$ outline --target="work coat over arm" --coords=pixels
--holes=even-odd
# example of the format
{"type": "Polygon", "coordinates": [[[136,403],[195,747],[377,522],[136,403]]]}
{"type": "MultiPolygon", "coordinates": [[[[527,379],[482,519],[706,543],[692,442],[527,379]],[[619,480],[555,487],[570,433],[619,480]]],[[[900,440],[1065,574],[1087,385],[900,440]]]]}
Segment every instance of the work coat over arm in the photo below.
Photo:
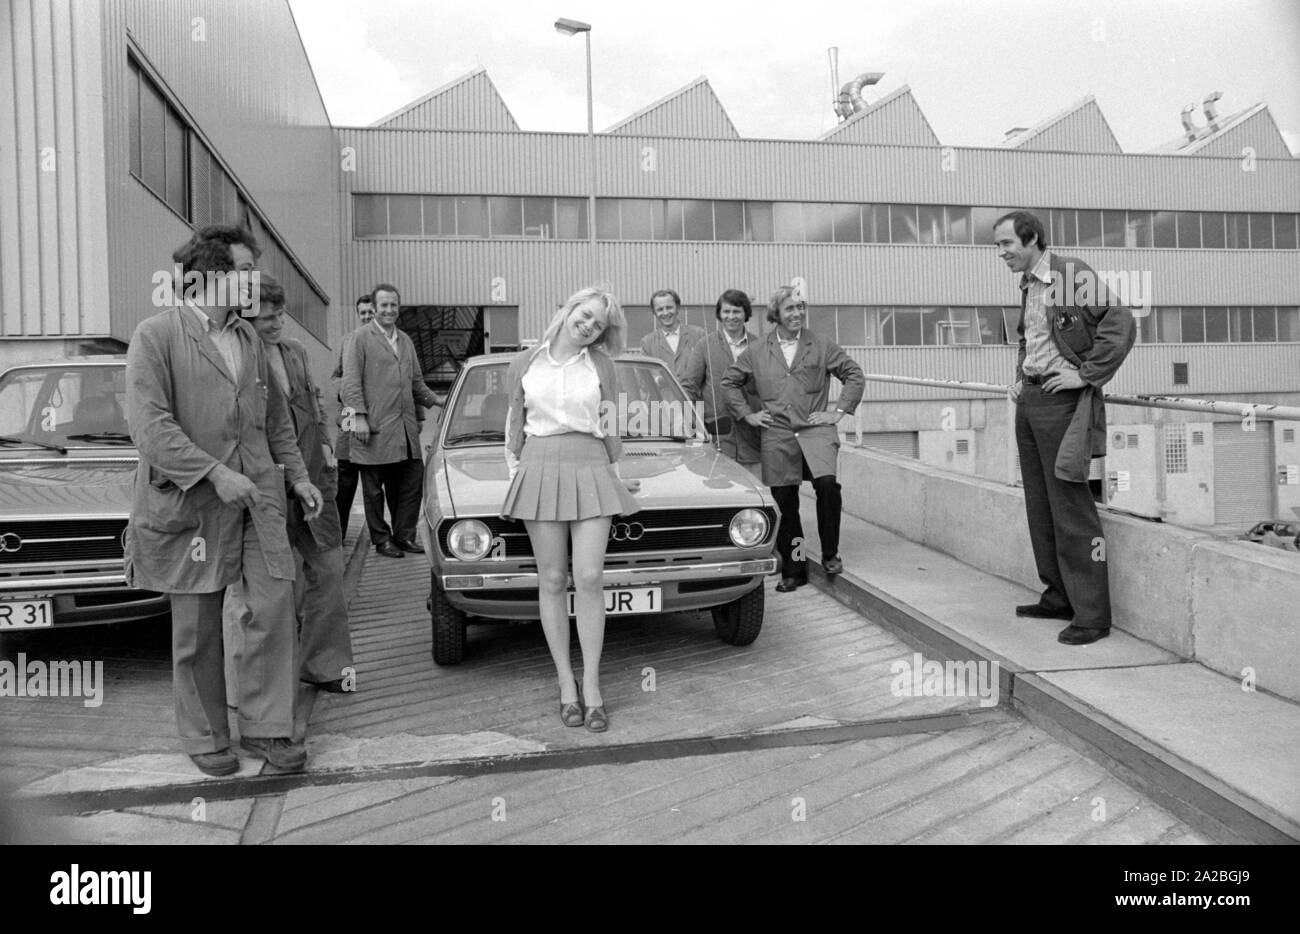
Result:
{"type": "Polygon", "coordinates": [[[338,486],[336,469],[327,465],[322,446],[330,443],[328,418],[321,404],[318,390],[311,378],[307,350],[301,343],[290,338],[282,338],[278,347],[267,347],[267,353],[281,353],[291,390],[288,400],[289,411],[294,425],[297,443],[312,482],[321,491],[325,505],[315,519],[307,520],[301,505],[295,498],[288,498],[288,524],[291,544],[300,551],[317,552],[340,546],[342,542],[341,525],[337,510],[333,505],[338,486]]]}
{"type": "Polygon", "coordinates": [[[349,441],[350,462],[362,466],[377,466],[421,457],[420,420],[416,404],[428,408],[438,404],[438,397],[426,386],[413,343],[405,333],[398,329],[396,354],[379,327],[371,323],[353,332],[345,341],[342,387],[343,403],[357,415],[366,415],[371,432],[369,440],[363,444],[354,435],[349,441]]]}

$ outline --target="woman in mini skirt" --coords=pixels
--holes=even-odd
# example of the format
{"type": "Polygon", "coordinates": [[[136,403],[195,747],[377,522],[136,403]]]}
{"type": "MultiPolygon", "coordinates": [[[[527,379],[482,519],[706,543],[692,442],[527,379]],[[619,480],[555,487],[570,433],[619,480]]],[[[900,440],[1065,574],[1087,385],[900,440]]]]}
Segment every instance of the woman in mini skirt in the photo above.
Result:
{"type": "Polygon", "coordinates": [[[628,515],[637,512],[639,507],[634,497],[615,473],[604,443],[593,435],[580,432],[568,432],[556,435],[527,437],[521,453],[518,470],[504,500],[501,515],[518,520],[572,521],[604,516],[628,515]]]}

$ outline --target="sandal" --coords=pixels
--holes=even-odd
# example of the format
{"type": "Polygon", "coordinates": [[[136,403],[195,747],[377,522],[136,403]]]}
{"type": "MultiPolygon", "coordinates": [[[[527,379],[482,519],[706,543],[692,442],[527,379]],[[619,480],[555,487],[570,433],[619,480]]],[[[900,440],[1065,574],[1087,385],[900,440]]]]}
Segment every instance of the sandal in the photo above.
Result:
{"type": "Polygon", "coordinates": [[[586,712],[585,725],[590,732],[605,732],[608,728],[608,721],[605,710],[603,705],[590,707],[586,712]]]}
{"type": "Polygon", "coordinates": [[[578,701],[560,704],[560,719],[565,727],[580,727],[584,725],[585,721],[584,707],[581,700],[580,688],[578,701]]]}

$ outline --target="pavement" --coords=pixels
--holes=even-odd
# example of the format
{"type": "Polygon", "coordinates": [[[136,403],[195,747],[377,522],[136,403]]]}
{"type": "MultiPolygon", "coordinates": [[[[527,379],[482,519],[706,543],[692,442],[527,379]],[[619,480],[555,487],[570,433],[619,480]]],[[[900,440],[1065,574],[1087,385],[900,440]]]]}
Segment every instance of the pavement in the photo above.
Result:
{"type": "MultiPolygon", "coordinates": [[[[553,667],[536,624],[472,625],[467,661],[440,669],[429,658],[428,571],[423,558],[385,559],[350,537],[348,575],[358,693],[309,696],[309,772],[273,776],[253,759],[227,780],[202,777],[177,750],[171,713],[168,647],[98,636],[108,672],[104,705],[93,709],[66,697],[0,704],[0,778],[17,789],[8,806],[27,839],[78,842],[229,843],[402,842],[773,842],[1160,843],[1279,842],[1300,839],[1295,757],[1300,710],[1123,633],[1086,647],[1056,644],[1057,622],[1015,619],[1011,608],[1035,595],[846,514],[841,531],[845,574],[784,596],[768,580],[765,629],[754,645],[740,649],[717,641],[707,613],[611,619],[601,669],[612,730],[599,736],[559,725],[553,667]],[[898,685],[897,665],[977,661],[992,680],[985,695],[954,682],[935,692],[898,685]]],[[[802,509],[809,541],[816,542],[811,498],[802,509]]]]}

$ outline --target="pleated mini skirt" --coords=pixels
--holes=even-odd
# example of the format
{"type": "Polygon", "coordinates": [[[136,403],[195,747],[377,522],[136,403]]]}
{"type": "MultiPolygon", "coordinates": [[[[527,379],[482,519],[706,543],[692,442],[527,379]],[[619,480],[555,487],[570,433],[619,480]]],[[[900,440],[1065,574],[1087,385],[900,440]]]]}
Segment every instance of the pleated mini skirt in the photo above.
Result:
{"type": "Polygon", "coordinates": [[[522,450],[518,469],[503,503],[500,516],[523,520],[572,521],[604,516],[628,515],[637,512],[640,506],[615,473],[603,441],[588,433],[568,432],[556,435],[527,437],[522,450]]]}

